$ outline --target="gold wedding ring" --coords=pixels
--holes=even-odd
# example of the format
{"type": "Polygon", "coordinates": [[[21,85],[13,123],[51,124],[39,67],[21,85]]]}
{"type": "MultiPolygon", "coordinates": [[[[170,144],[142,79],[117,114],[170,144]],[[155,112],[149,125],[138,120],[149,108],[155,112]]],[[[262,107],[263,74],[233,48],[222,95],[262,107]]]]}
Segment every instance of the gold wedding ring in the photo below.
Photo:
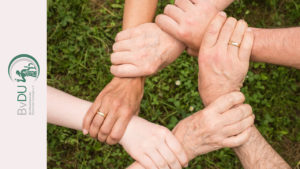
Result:
{"type": "Polygon", "coordinates": [[[100,111],[96,112],[99,114],[97,115],[103,116],[101,117],[105,118],[106,114],[105,114],[100,111]]]}
{"type": "Polygon", "coordinates": [[[240,44],[236,42],[231,41],[227,44],[230,45],[235,46],[239,48],[240,46],[240,44]]]}

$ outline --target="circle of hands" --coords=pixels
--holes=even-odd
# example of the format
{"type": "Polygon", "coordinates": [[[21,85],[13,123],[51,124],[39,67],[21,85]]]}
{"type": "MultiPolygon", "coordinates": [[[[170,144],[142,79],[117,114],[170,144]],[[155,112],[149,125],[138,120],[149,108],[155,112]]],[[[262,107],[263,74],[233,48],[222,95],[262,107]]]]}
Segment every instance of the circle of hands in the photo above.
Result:
{"type": "Polygon", "coordinates": [[[111,56],[111,72],[115,77],[100,93],[85,116],[83,124],[83,133],[111,145],[119,142],[136,162],[129,166],[130,169],[138,168],[155,169],[177,169],[188,166],[188,162],[197,156],[226,147],[232,148],[240,146],[246,142],[250,136],[250,132],[254,122],[254,116],[250,105],[244,104],[245,98],[240,90],[249,67],[249,63],[254,36],[252,31],[244,20],[237,20],[231,17],[227,17],[225,12],[221,12],[210,1],[194,0],[176,0],[174,5],[166,5],[164,13],[157,16],[154,23],[148,23],[117,33],[111,56]],[[137,116],[143,95],[144,85],[144,77],[153,75],[174,61],[186,49],[190,55],[198,57],[199,72],[198,81],[198,89],[204,104],[205,108],[180,121],[172,131],[162,126],[147,121],[137,116]],[[230,42],[237,42],[239,46],[230,45],[230,42]],[[101,116],[97,112],[102,112],[106,116],[101,116]]]}

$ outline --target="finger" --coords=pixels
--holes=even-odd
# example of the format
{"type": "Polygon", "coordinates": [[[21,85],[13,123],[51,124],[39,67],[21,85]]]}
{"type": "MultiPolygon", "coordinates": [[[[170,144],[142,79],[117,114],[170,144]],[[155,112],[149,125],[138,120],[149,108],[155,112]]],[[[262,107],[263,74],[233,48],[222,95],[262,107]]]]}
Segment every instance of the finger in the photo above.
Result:
{"type": "Polygon", "coordinates": [[[119,118],[113,127],[113,128],[110,135],[109,135],[107,139],[107,143],[111,145],[111,144],[115,144],[119,142],[125,132],[129,122],[131,119],[132,118],[122,117],[120,118],[119,118]]]}
{"type": "MultiPolygon", "coordinates": [[[[233,33],[230,40],[231,42],[235,42],[239,44],[241,44],[244,34],[248,26],[247,23],[243,20],[239,20],[237,23],[233,33]]],[[[238,55],[239,47],[231,45],[228,45],[228,52],[230,56],[233,56],[238,57],[238,55]]]]}
{"type": "Polygon", "coordinates": [[[156,24],[165,32],[166,32],[177,39],[179,39],[177,35],[179,34],[177,34],[179,27],[179,25],[170,17],[169,16],[160,14],[160,15],[157,16],[155,20],[156,24]]]}
{"type": "Polygon", "coordinates": [[[164,158],[166,162],[167,160],[168,165],[170,169],[181,169],[181,165],[180,163],[173,153],[169,148],[167,144],[165,144],[161,146],[157,149],[164,158]]]}
{"type": "Polygon", "coordinates": [[[235,18],[231,17],[229,17],[226,21],[222,28],[219,36],[218,41],[217,43],[223,46],[226,46],[227,48],[230,38],[231,37],[237,22],[237,20],[235,18]]]}
{"type": "Polygon", "coordinates": [[[242,120],[241,121],[231,125],[229,125],[223,128],[222,130],[226,137],[229,137],[234,136],[239,134],[248,128],[253,125],[254,121],[254,115],[251,115],[246,118],[242,120]]]}
{"type": "Polygon", "coordinates": [[[145,169],[140,163],[136,162],[132,163],[131,165],[126,168],[127,169],[145,169]]]}
{"type": "Polygon", "coordinates": [[[194,49],[188,48],[187,51],[188,54],[195,57],[198,56],[199,50],[200,49],[194,49]]]}
{"type": "Polygon", "coordinates": [[[158,169],[155,164],[152,160],[148,155],[143,155],[138,157],[141,157],[136,160],[146,169],[158,169]]]}
{"type": "Polygon", "coordinates": [[[174,5],[172,5],[168,4],[164,9],[164,14],[168,16],[176,22],[179,23],[182,19],[184,15],[184,12],[179,8],[174,5]]]}
{"type": "Polygon", "coordinates": [[[153,150],[149,150],[147,153],[147,154],[156,165],[158,169],[169,169],[168,165],[167,164],[167,163],[162,156],[156,149],[151,149],[153,150]]]}
{"type": "Polygon", "coordinates": [[[221,119],[222,117],[222,121],[226,122],[223,124],[227,125],[230,125],[238,122],[246,118],[252,114],[252,109],[250,105],[246,104],[242,104],[229,110],[222,114],[221,119]]]}
{"type": "Polygon", "coordinates": [[[93,120],[95,116],[101,105],[102,93],[102,91],[97,97],[94,102],[88,110],[88,111],[85,116],[83,122],[82,126],[83,130],[83,134],[85,135],[89,133],[88,132],[92,123],[93,120]]]}
{"type": "Polygon", "coordinates": [[[119,52],[126,51],[130,51],[132,44],[131,40],[124,40],[116,42],[115,42],[112,48],[113,48],[113,52],[119,52]]]}
{"type": "Polygon", "coordinates": [[[95,118],[94,118],[89,131],[91,137],[96,138],[97,138],[98,134],[98,132],[104,120],[104,117],[103,117],[98,114],[96,114],[95,118]]]}
{"type": "Polygon", "coordinates": [[[254,39],[254,35],[252,30],[251,28],[247,28],[240,46],[239,53],[239,57],[241,61],[249,62],[252,48],[254,39]]]}
{"type": "Polygon", "coordinates": [[[178,141],[175,136],[171,133],[169,133],[168,135],[167,133],[166,139],[166,143],[168,146],[172,151],[175,155],[179,161],[182,167],[183,166],[187,166],[188,164],[188,158],[182,146],[178,141]]]}
{"type": "Polygon", "coordinates": [[[201,0],[192,0],[190,1],[194,4],[199,4],[201,0]]]}
{"type": "Polygon", "coordinates": [[[243,103],[245,99],[244,95],[240,92],[232,92],[228,94],[226,94],[218,98],[207,107],[208,109],[209,110],[213,112],[222,114],[223,113],[228,110],[232,107],[238,104],[239,104],[243,103]]]}
{"type": "Polygon", "coordinates": [[[184,11],[188,11],[195,6],[194,5],[190,0],[175,0],[175,5],[182,9],[184,11]]]}
{"type": "Polygon", "coordinates": [[[115,40],[116,42],[130,39],[132,37],[134,29],[132,28],[128,29],[127,29],[120,32],[116,35],[115,40]]]}
{"type": "Polygon", "coordinates": [[[245,143],[246,143],[249,138],[251,134],[251,131],[253,127],[250,127],[244,131],[240,134],[239,135],[230,137],[223,140],[223,143],[222,143],[224,147],[236,147],[241,145],[245,143]]]}
{"type": "Polygon", "coordinates": [[[135,59],[132,54],[132,52],[114,52],[116,53],[112,53],[111,56],[111,61],[113,65],[125,64],[129,64],[129,63],[131,64],[135,59]]]}
{"type": "Polygon", "coordinates": [[[213,19],[211,23],[208,27],[204,35],[202,43],[202,46],[206,48],[207,46],[208,48],[214,46],[216,43],[222,27],[224,24],[226,20],[226,13],[222,11],[223,12],[219,12],[217,16],[213,19]]]}
{"type": "Polygon", "coordinates": [[[99,131],[98,136],[98,140],[104,142],[105,142],[108,136],[109,136],[112,129],[115,124],[115,123],[117,119],[116,112],[112,111],[110,112],[109,112],[102,125],[99,131]]]}
{"type": "Polygon", "coordinates": [[[129,64],[124,64],[120,65],[112,65],[110,69],[111,73],[115,76],[120,77],[135,77],[148,76],[148,74],[146,74],[142,71],[139,70],[135,65],[129,64]]]}

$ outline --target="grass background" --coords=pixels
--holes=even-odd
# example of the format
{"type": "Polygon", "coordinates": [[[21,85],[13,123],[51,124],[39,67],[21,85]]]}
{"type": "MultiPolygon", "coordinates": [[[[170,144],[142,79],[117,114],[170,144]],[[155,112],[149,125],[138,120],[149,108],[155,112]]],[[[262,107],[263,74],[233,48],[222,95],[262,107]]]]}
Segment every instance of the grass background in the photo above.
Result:
{"type": "MultiPolygon", "coordinates": [[[[115,35],[121,30],[123,7],[124,0],[100,0],[92,2],[87,0],[48,0],[48,84],[80,98],[92,101],[97,95],[112,78],[109,69],[111,64],[109,58],[115,35]]],[[[255,124],[266,139],[283,157],[293,168],[300,168],[300,71],[293,69],[261,63],[252,63],[242,91],[246,96],[247,103],[252,105],[256,118],[255,124]]],[[[197,60],[184,53],[180,58],[157,75],[146,79],[145,92],[141,107],[141,116],[152,122],[166,126],[171,129],[181,119],[193,113],[188,107],[193,106],[195,111],[204,108],[197,91],[197,60]],[[175,85],[175,80],[180,80],[182,85],[175,85]]],[[[129,165],[133,160],[119,145],[109,146],[85,136],[80,132],[48,124],[48,169],[93,169],[97,168],[106,169],[121,169],[129,165]]],[[[239,19],[244,18],[250,26],[259,27],[283,27],[300,25],[300,0],[240,0],[234,2],[226,11],[228,15],[233,16],[239,19]]],[[[238,159],[231,149],[224,149],[198,157],[190,162],[189,169],[214,168],[242,168],[238,159]]],[[[165,0],[159,2],[158,13],[162,12],[164,6],[173,1],[165,0]]]]}

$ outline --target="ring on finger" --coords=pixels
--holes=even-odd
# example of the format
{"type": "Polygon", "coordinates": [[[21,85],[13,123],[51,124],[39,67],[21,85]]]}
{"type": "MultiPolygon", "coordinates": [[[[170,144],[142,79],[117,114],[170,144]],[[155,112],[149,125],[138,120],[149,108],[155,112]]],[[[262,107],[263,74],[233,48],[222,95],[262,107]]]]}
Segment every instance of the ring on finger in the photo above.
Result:
{"type": "Polygon", "coordinates": [[[100,111],[99,111],[96,113],[104,118],[106,117],[106,114],[100,111]]]}
{"type": "Polygon", "coordinates": [[[231,41],[227,44],[230,45],[235,46],[239,48],[240,46],[241,45],[237,42],[231,41]]]}

